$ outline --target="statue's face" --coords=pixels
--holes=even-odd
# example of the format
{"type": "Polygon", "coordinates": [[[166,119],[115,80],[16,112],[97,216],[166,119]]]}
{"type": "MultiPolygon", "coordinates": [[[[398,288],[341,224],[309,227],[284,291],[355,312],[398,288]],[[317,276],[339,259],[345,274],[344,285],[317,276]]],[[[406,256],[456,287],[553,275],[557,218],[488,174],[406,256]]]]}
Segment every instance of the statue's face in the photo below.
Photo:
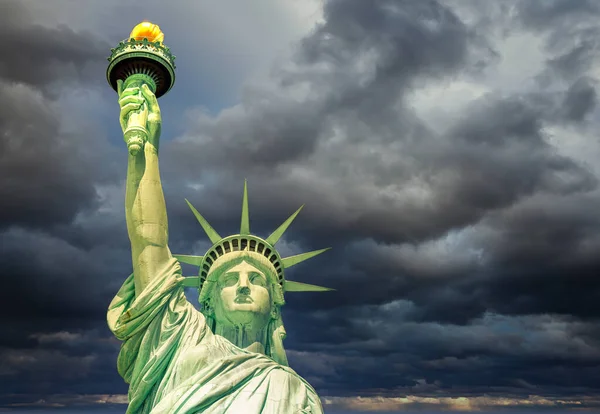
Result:
{"type": "Polygon", "coordinates": [[[259,328],[267,323],[270,317],[271,303],[270,292],[267,277],[263,272],[247,262],[243,262],[225,271],[218,279],[218,296],[215,306],[215,317],[218,322],[236,325],[252,325],[259,328]]]}

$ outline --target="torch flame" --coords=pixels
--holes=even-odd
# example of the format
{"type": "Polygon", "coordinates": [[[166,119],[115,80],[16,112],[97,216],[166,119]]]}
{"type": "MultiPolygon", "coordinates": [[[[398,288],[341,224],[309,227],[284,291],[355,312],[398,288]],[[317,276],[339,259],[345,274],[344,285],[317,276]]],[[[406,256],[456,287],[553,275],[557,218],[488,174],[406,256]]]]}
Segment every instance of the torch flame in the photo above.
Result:
{"type": "Polygon", "coordinates": [[[144,21],[135,26],[132,31],[129,37],[130,39],[133,38],[137,40],[142,40],[146,38],[151,42],[164,42],[164,33],[160,30],[159,26],[148,21],[144,21]]]}

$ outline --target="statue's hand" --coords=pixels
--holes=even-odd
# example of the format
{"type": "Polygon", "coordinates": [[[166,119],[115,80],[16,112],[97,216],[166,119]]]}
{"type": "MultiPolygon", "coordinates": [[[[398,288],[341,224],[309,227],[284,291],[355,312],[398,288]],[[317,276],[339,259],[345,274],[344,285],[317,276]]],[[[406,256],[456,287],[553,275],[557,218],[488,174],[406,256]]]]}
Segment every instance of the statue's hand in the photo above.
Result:
{"type": "Polygon", "coordinates": [[[143,84],[141,90],[144,97],[147,103],[148,111],[147,127],[149,134],[148,141],[158,150],[162,121],[160,109],[156,97],[147,84],[143,84]]]}
{"type": "Polygon", "coordinates": [[[157,149],[158,149],[162,120],[159,106],[156,97],[146,84],[142,84],[140,97],[140,87],[131,87],[123,90],[123,81],[119,80],[117,81],[119,100],[119,104],[121,109],[120,116],[120,124],[124,133],[127,128],[127,122],[132,111],[138,111],[145,102],[148,113],[146,127],[148,134],[148,141],[157,149]]]}

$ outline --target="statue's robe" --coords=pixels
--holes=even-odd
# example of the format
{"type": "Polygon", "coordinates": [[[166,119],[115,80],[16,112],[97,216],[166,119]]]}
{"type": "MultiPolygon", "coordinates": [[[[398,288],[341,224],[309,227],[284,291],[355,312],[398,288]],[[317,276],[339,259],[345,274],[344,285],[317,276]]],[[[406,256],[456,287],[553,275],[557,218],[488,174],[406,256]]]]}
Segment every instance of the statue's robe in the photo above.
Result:
{"type": "Polygon", "coordinates": [[[188,302],[183,292],[181,268],[177,260],[173,257],[136,298],[133,275],[128,277],[111,303],[107,315],[108,325],[118,339],[123,341],[117,363],[119,373],[130,386],[127,414],[242,413],[294,414],[301,413],[321,414],[323,410],[319,399],[313,388],[292,369],[277,363],[267,356],[239,348],[223,337],[213,334],[203,315],[188,302]]]}

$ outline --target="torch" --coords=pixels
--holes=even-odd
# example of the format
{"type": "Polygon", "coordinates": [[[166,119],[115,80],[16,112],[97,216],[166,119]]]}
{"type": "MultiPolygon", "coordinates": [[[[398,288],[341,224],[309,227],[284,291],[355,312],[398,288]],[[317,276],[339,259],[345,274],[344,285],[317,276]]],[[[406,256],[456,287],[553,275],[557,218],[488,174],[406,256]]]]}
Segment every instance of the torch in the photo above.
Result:
{"type": "MultiPolygon", "coordinates": [[[[132,87],[139,87],[141,97],[141,86],[145,83],[154,94],[158,98],[167,93],[172,87],[175,81],[175,56],[171,54],[170,49],[163,44],[164,36],[158,25],[145,21],[134,27],[128,39],[120,42],[116,48],[111,49],[111,55],[108,59],[109,63],[107,70],[107,79],[112,88],[118,92],[117,80],[123,80],[123,90],[132,87]]],[[[148,110],[145,102],[140,109],[132,112],[127,121],[127,126],[124,132],[124,138],[127,143],[130,155],[135,155],[139,152],[148,138],[148,133],[146,126],[148,110]]]]}

